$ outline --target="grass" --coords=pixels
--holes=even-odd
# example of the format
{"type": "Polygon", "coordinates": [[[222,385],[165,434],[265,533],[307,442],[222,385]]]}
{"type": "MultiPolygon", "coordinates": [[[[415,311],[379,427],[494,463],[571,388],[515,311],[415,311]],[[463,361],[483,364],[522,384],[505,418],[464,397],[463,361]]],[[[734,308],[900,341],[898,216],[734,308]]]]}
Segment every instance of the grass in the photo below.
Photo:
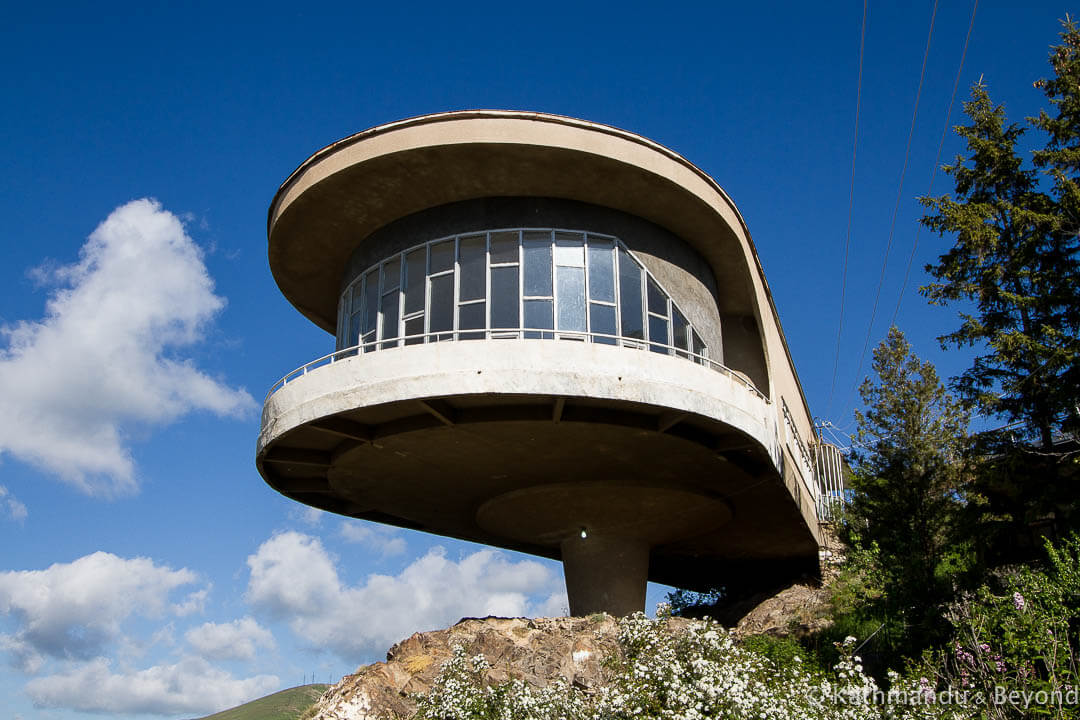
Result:
{"type": "Polygon", "coordinates": [[[206,716],[199,720],[298,720],[305,712],[325,691],[330,686],[325,684],[312,684],[290,688],[224,711],[206,716]]]}

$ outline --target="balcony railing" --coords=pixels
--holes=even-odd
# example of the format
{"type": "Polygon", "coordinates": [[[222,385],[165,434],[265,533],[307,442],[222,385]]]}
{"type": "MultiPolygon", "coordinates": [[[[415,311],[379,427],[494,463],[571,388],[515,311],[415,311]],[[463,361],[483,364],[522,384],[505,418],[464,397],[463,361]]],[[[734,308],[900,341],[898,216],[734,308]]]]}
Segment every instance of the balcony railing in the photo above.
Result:
{"type": "Polygon", "coordinates": [[[694,353],[684,348],[639,339],[592,332],[559,331],[548,328],[515,328],[509,329],[465,330],[432,332],[364,343],[330,353],[308,363],[286,374],[271,387],[266,396],[267,400],[276,392],[290,382],[316,369],[357,355],[393,347],[409,346],[435,342],[456,340],[465,341],[479,339],[517,341],[558,339],[568,341],[590,342],[678,356],[721,373],[743,386],[751,393],[768,403],[768,398],[745,376],[703,355],[694,353]]]}

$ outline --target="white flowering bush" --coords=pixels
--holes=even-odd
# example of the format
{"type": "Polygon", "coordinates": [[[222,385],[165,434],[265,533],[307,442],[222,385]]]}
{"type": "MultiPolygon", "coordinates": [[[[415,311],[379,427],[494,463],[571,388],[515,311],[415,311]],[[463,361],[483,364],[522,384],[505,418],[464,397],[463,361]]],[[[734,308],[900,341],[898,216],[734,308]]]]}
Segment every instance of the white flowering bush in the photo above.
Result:
{"type": "Polygon", "coordinates": [[[690,720],[713,718],[760,720],[860,720],[962,718],[971,716],[962,706],[934,704],[933,688],[893,675],[891,695],[880,690],[873,679],[864,673],[859,658],[854,653],[855,637],[841,643],[841,660],[831,672],[816,671],[797,657],[788,664],[777,663],[757,652],[740,646],[729,632],[710,620],[688,622],[684,629],[669,629],[669,615],[662,611],[656,621],[639,614],[620,620],[619,640],[621,652],[608,660],[609,682],[593,692],[557,681],[541,689],[516,680],[494,685],[485,681],[488,665],[482,656],[469,658],[465,650],[457,646],[428,694],[418,698],[418,720],[618,720],[623,719],[690,720]]]}

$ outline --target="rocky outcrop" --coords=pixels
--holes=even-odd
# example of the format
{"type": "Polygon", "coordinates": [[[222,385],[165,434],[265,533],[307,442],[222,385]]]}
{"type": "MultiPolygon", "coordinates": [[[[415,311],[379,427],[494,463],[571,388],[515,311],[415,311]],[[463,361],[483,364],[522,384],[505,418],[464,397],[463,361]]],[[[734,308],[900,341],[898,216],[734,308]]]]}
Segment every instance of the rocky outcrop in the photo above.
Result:
{"type": "MultiPolygon", "coordinates": [[[[415,709],[414,695],[427,693],[444,662],[450,658],[454,647],[461,645],[470,657],[481,653],[488,661],[487,680],[496,684],[517,678],[539,688],[557,679],[585,689],[598,687],[606,681],[604,659],[619,652],[617,619],[604,614],[584,618],[466,618],[448,629],[415,634],[391,648],[385,661],[362,667],[327,690],[304,720],[368,720],[409,717],[415,709]]],[[[827,625],[828,592],[812,584],[796,584],[776,594],[745,601],[741,607],[730,606],[722,624],[731,624],[737,636],[768,634],[779,636],[812,633],[827,625]]],[[[689,621],[674,617],[667,626],[677,633],[689,621]]]]}
{"type": "Polygon", "coordinates": [[[828,590],[812,583],[800,584],[796,583],[773,595],[758,597],[747,603],[743,611],[734,613],[739,619],[734,623],[733,630],[737,636],[761,635],[806,637],[827,628],[832,622],[829,616],[830,594],[828,590]]]}
{"type": "MultiPolygon", "coordinates": [[[[386,661],[363,667],[328,690],[317,703],[312,720],[373,720],[377,718],[406,718],[416,707],[410,696],[425,693],[456,645],[461,645],[469,655],[483,654],[490,665],[487,675],[490,682],[499,683],[515,677],[540,688],[558,678],[583,688],[596,687],[604,682],[604,659],[618,650],[618,623],[608,615],[596,615],[585,618],[546,618],[542,619],[504,618],[463,619],[449,629],[416,634],[391,648],[386,661]]],[[[683,621],[675,619],[672,627],[679,627],[683,621]]]]}

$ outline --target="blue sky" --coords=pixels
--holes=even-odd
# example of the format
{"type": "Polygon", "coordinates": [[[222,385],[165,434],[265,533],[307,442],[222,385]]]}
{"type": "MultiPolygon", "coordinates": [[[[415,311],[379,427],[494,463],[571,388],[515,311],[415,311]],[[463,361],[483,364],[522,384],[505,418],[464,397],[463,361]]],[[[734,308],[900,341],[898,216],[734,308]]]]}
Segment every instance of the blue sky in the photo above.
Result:
{"type": "MultiPolygon", "coordinates": [[[[276,378],[333,348],[333,339],[307,322],[278,294],[266,262],[265,213],[278,184],[314,150],[366,127],[424,113],[465,108],[510,108],[566,114],[629,129],[673,148],[715,177],[742,210],[760,254],[812,411],[841,428],[850,426],[854,386],[887,243],[931,15],[931,3],[869,3],[846,305],[835,393],[831,396],[852,163],[852,140],[862,2],[599,6],[479,4],[206,5],[13,6],[0,29],[3,252],[0,278],[0,694],[10,717],[195,717],[310,678],[327,681],[375,659],[411,631],[445,626],[464,614],[559,612],[565,605],[558,565],[529,557],[312,512],[270,491],[255,471],[254,452],[262,397],[276,378]]],[[[1068,7],[1057,2],[984,2],[979,7],[956,107],[980,74],[1015,121],[1039,111],[1044,99],[1031,83],[1048,72],[1046,56],[1068,7]]],[[[971,11],[970,2],[940,3],[871,347],[883,337],[897,300],[918,224],[916,196],[926,193],[971,11]]],[[[946,242],[923,232],[898,320],[919,352],[948,376],[964,368],[966,356],[940,351],[934,338],[955,324],[955,310],[931,308],[913,291],[946,242]]],[[[945,159],[960,148],[950,134],[945,159]]],[[[950,189],[939,173],[935,191],[950,189]]]]}

